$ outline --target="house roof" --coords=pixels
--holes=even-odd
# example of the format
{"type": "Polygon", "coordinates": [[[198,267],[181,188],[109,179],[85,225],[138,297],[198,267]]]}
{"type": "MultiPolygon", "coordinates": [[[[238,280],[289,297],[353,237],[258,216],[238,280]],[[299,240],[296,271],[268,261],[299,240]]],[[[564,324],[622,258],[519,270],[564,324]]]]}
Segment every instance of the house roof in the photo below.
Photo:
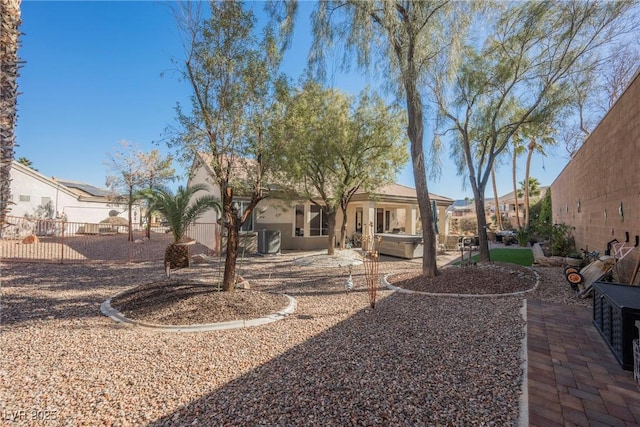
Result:
{"type": "MultiPolygon", "coordinates": [[[[410,187],[395,183],[385,185],[374,191],[369,193],[363,190],[358,190],[353,197],[358,199],[371,197],[371,196],[380,198],[382,200],[405,200],[409,199],[413,200],[417,200],[417,192],[415,188],[410,187]]],[[[447,197],[429,193],[430,200],[435,201],[441,204],[450,204],[454,202],[454,200],[447,197]]]]}
{"type": "MultiPolygon", "coordinates": [[[[417,194],[416,189],[396,183],[392,183],[383,186],[372,192],[367,192],[363,190],[358,190],[354,195],[353,201],[363,200],[367,200],[373,197],[377,198],[382,201],[402,201],[404,202],[417,200],[417,194]]],[[[248,168],[255,166],[255,160],[247,159],[235,159],[234,163],[232,167],[237,170],[239,179],[246,178],[248,168]]],[[[214,174],[211,165],[212,157],[210,153],[204,153],[198,152],[194,161],[194,168],[200,165],[206,168],[208,174],[214,174]]],[[[431,193],[429,193],[430,200],[435,201],[439,204],[444,205],[449,205],[455,201],[451,198],[431,193]]]]}
{"type": "Polygon", "coordinates": [[[107,190],[101,189],[92,185],[80,182],[63,179],[59,179],[58,182],[67,187],[71,189],[78,190],[86,194],[79,194],[81,195],[85,195],[99,197],[107,197],[109,194],[107,190]]]}
{"type": "Polygon", "coordinates": [[[24,174],[29,176],[32,178],[49,185],[72,196],[76,196],[76,194],[67,187],[60,183],[54,179],[46,176],[37,171],[22,164],[16,161],[12,161],[11,169],[18,170],[24,174]]]}
{"type": "MultiPolygon", "coordinates": [[[[498,200],[499,203],[504,204],[515,201],[514,191],[512,191],[499,197],[498,200]]],[[[545,194],[549,187],[548,185],[539,187],[540,192],[539,196],[535,196],[540,200],[545,194]]],[[[486,203],[493,204],[494,200],[491,196],[491,198],[486,198],[485,201],[486,203]]],[[[518,199],[524,202],[524,197],[519,196],[518,199]]]]}
{"type": "Polygon", "coordinates": [[[14,160],[12,163],[12,168],[19,170],[23,173],[28,175],[35,179],[48,184],[53,187],[57,188],[59,191],[63,191],[79,200],[95,202],[108,202],[108,193],[107,191],[91,185],[77,181],[62,179],[57,179],[54,177],[48,177],[33,169],[23,165],[14,160]]]}
{"type": "Polygon", "coordinates": [[[448,207],[447,211],[471,211],[475,209],[475,206],[473,202],[469,202],[468,200],[460,199],[455,201],[448,207]]]}

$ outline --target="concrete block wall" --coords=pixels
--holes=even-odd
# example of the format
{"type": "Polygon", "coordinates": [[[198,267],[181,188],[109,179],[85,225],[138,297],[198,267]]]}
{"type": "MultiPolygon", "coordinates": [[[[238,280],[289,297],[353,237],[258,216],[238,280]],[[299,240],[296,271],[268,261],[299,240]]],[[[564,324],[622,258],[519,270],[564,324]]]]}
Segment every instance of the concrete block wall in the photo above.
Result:
{"type": "MultiPolygon", "coordinates": [[[[635,244],[635,235],[640,236],[640,73],[637,73],[631,84],[570,161],[551,186],[553,217],[554,223],[564,223],[575,227],[574,232],[577,248],[586,248],[604,253],[606,243],[614,239],[624,243],[628,232],[631,245],[635,244]]],[[[639,246],[620,263],[619,272],[622,282],[628,283],[640,253],[639,246]]]]}

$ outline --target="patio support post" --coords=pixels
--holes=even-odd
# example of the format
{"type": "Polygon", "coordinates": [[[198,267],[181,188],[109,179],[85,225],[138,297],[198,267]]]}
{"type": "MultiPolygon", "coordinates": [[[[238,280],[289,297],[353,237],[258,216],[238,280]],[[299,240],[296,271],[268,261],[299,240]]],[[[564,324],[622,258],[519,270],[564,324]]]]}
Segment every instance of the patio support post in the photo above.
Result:
{"type": "Polygon", "coordinates": [[[408,234],[413,235],[417,234],[417,205],[412,205],[406,208],[406,217],[405,232],[408,234]]]}
{"type": "Polygon", "coordinates": [[[372,229],[368,224],[374,224],[375,227],[376,214],[375,205],[370,202],[363,206],[363,220],[362,224],[363,250],[370,250],[364,247],[364,242],[368,241],[364,237],[368,235],[371,237],[369,241],[373,241],[373,236],[371,234],[375,228],[372,229]]]}

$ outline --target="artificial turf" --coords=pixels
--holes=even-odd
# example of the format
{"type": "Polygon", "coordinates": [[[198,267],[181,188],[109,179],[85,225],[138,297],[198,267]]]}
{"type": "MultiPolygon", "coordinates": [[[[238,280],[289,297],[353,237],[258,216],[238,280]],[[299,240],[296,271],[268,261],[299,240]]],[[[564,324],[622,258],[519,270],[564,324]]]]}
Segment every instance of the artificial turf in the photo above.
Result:
{"type": "MultiPolygon", "coordinates": [[[[491,261],[512,263],[525,266],[532,266],[534,260],[532,250],[529,248],[497,248],[490,251],[490,257],[491,261]]],[[[478,262],[478,255],[471,256],[471,262],[478,262]]]]}

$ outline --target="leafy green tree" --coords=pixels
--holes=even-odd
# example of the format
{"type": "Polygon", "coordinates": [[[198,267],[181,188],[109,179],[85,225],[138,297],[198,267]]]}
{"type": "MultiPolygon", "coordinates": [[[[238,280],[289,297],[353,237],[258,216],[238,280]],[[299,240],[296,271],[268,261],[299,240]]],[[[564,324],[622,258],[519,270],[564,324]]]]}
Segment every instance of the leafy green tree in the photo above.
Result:
{"type": "Polygon", "coordinates": [[[328,237],[327,248],[330,255],[334,254],[336,243],[336,218],[338,211],[342,210],[342,226],[340,234],[341,248],[345,245],[347,207],[354,194],[360,189],[368,191],[393,181],[399,170],[409,157],[402,137],[403,116],[400,111],[386,105],[378,95],[369,96],[365,91],[356,100],[335,90],[323,89],[318,83],[308,82],[288,103],[283,136],[289,143],[283,153],[288,177],[291,182],[302,183],[298,187],[302,196],[324,209],[328,225],[328,237]]]}
{"type": "Polygon", "coordinates": [[[489,261],[489,254],[484,213],[484,193],[491,169],[497,157],[507,149],[515,134],[526,125],[536,126],[552,123],[570,107],[574,97],[568,77],[584,72],[588,63],[598,60],[598,54],[620,34],[628,30],[619,25],[621,17],[631,9],[631,2],[593,2],[571,1],[566,2],[534,1],[507,3],[494,20],[492,13],[479,16],[483,21],[482,30],[469,35],[462,63],[453,77],[442,69],[435,69],[432,77],[435,84],[432,89],[439,110],[440,128],[453,133],[452,140],[460,167],[459,172],[468,175],[476,203],[476,211],[479,221],[480,261],[489,261]]]}
{"type": "MultiPolygon", "coordinates": [[[[427,169],[424,151],[424,103],[421,87],[425,82],[428,70],[440,51],[447,50],[453,63],[457,58],[458,38],[474,4],[469,2],[431,1],[348,1],[320,1],[313,17],[315,34],[312,52],[312,58],[320,75],[324,72],[324,55],[328,48],[337,40],[346,42],[345,63],[356,57],[359,66],[366,67],[374,63],[385,74],[384,83],[396,93],[406,103],[407,129],[421,221],[423,225],[424,254],[422,262],[422,272],[427,276],[437,275],[436,256],[436,237],[427,183],[427,169]]],[[[435,164],[429,172],[433,174],[438,173],[435,164]]]]}
{"type": "Polygon", "coordinates": [[[253,11],[240,2],[224,1],[211,1],[209,18],[202,18],[200,2],[187,2],[176,14],[184,39],[186,57],[181,72],[192,93],[190,109],[186,111],[179,105],[177,109],[178,126],[171,130],[172,136],[169,146],[179,148],[182,159],[192,163],[196,152],[207,153],[213,173],[212,181],[221,191],[223,224],[227,236],[226,253],[222,287],[226,291],[234,291],[240,227],[251,217],[257,204],[269,195],[268,182],[277,168],[277,153],[281,146],[275,129],[281,121],[283,111],[277,100],[281,92],[286,92],[286,85],[277,72],[287,40],[279,38],[271,22],[264,28],[262,40],[256,36],[256,19],[253,11]],[[238,211],[237,197],[248,199],[242,212],[238,211]]]}
{"type": "Polygon", "coordinates": [[[547,224],[551,225],[553,220],[552,217],[552,207],[551,188],[547,188],[544,196],[541,201],[540,213],[538,219],[539,223],[543,224],[547,224]]]}
{"type": "Polygon", "coordinates": [[[204,184],[187,187],[179,186],[175,194],[169,189],[164,187],[158,187],[142,190],[138,196],[147,201],[149,211],[159,213],[164,217],[173,236],[174,242],[165,250],[165,268],[181,268],[189,265],[188,249],[182,244],[188,228],[205,212],[211,209],[220,210],[220,204],[218,199],[212,196],[205,195],[193,200],[195,193],[208,190],[204,184]]]}

